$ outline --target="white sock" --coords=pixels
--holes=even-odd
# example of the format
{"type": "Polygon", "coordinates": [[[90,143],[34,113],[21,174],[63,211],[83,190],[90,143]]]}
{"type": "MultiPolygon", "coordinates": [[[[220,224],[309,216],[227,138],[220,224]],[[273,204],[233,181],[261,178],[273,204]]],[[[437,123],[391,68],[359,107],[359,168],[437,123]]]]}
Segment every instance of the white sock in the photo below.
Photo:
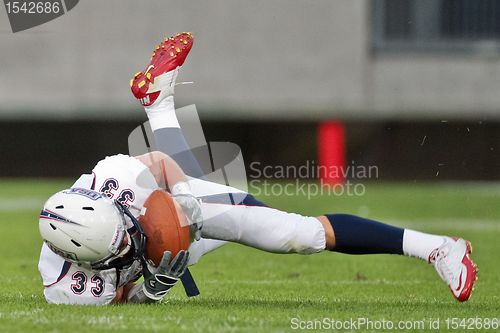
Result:
{"type": "Polygon", "coordinates": [[[408,229],[405,229],[403,236],[403,251],[405,255],[410,256],[417,257],[422,259],[428,261],[430,255],[433,250],[439,247],[446,241],[448,237],[444,236],[428,234],[408,229]]]}
{"type": "Polygon", "coordinates": [[[150,122],[151,127],[153,132],[158,129],[163,128],[180,128],[178,120],[175,113],[174,98],[173,96],[168,96],[162,100],[156,105],[148,107],[145,107],[145,110],[150,122]]]}

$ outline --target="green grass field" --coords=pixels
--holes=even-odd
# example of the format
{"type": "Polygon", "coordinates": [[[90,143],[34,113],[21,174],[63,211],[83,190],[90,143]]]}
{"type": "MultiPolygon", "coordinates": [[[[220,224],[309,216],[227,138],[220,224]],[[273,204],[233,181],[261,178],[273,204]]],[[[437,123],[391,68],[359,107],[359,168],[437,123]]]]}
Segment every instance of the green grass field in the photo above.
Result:
{"type": "MultiPolygon", "coordinates": [[[[177,286],[164,304],[111,306],[105,307],[56,306],[45,304],[37,266],[40,244],[37,215],[46,196],[72,183],[64,180],[54,181],[31,179],[0,182],[0,332],[173,332],[178,331],[201,332],[277,332],[292,331],[299,324],[305,325],[314,320],[356,320],[367,317],[371,322],[384,319],[398,325],[398,321],[424,322],[426,330],[430,330],[430,320],[439,320],[439,330],[447,330],[446,318],[480,318],[469,327],[475,328],[493,318],[500,321],[500,184],[368,184],[365,195],[358,197],[319,197],[309,201],[302,197],[272,198],[259,198],[278,208],[316,215],[328,212],[352,213],[429,232],[461,236],[473,241],[474,259],[481,269],[475,292],[469,302],[462,304],[455,301],[432,267],[416,259],[388,255],[366,256],[350,256],[333,253],[326,253],[310,256],[268,254],[238,245],[227,246],[205,257],[192,271],[202,292],[201,296],[191,300],[185,297],[181,287],[177,286]]],[[[463,326],[452,331],[467,331],[463,326]]],[[[471,324],[471,319],[462,324],[471,324]]]]}

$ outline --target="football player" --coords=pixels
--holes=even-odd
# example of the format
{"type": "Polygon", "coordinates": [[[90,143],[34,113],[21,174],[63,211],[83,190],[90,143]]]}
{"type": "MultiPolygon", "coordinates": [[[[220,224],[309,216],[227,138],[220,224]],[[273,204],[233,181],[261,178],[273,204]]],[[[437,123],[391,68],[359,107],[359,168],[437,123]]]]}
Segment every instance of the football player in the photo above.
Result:
{"type": "Polygon", "coordinates": [[[161,301],[173,285],[187,272],[186,267],[196,263],[200,257],[230,241],[270,252],[308,254],[329,251],[351,254],[393,254],[417,257],[432,265],[458,301],[469,300],[476,278],[477,269],[470,258],[471,244],[464,239],[428,234],[346,214],[325,214],[314,217],[280,211],[269,207],[242,190],[204,180],[202,171],[189,149],[175,114],[173,93],[177,75],[193,44],[193,36],[189,33],[182,33],[161,42],[155,49],[145,71],[137,73],[130,82],[132,93],[144,107],[160,151],[139,156],[115,155],[98,162],[90,174],[82,175],[71,188],[54,194],[45,204],[40,216],[39,226],[44,243],[40,256],[39,269],[43,279],[45,299],[50,303],[78,304],[143,303],[161,301]],[[194,240],[188,251],[180,251],[173,260],[167,251],[157,268],[143,258],[144,238],[137,220],[149,195],[158,188],[168,189],[179,206],[179,214],[185,214],[190,223],[194,240]],[[140,276],[144,277],[143,283],[135,283],[140,276]]]}

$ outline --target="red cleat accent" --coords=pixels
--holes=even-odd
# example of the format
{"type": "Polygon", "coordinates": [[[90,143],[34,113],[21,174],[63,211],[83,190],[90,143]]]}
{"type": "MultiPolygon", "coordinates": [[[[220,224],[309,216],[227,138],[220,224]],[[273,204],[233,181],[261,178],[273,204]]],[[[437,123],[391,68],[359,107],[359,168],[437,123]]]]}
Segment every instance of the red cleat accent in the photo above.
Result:
{"type": "MultiPolygon", "coordinates": [[[[466,277],[464,282],[460,281],[464,284],[463,288],[458,296],[456,296],[456,299],[461,302],[467,301],[470,297],[474,289],[474,285],[477,279],[477,267],[470,258],[469,255],[472,249],[471,250],[470,242],[466,242],[468,243],[468,248],[467,246],[468,253],[464,256],[462,260],[462,264],[466,267],[467,271],[466,277]]],[[[459,285],[455,291],[460,291],[461,286],[459,285]]],[[[451,290],[454,295],[456,294],[451,290]]]]}
{"type": "Polygon", "coordinates": [[[139,99],[142,105],[149,106],[153,104],[161,93],[161,84],[155,81],[159,77],[183,65],[186,58],[192,47],[194,39],[191,33],[185,32],[169,38],[167,38],[158,45],[153,52],[149,63],[144,71],[136,73],[130,82],[131,90],[134,96],[139,99]],[[158,83],[157,87],[155,83],[158,83]]]}
{"type": "Polygon", "coordinates": [[[464,286],[458,297],[456,297],[458,301],[463,302],[467,301],[470,297],[474,289],[474,285],[477,280],[477,271],[478,271],[477,267],[474,263],[470,258],[469,254],[473,253],[472,252],[472,245],[470,241],[466,241],[467,249],[467,253],[462,260],[462,263],[466,266],[467,270],[467,274],[464,286]]]}
{"type": "MultiPolygon", "coordinates": [[[[477,280],[477,273],[478,271],[477,266],[468,255],[472,253],[472,245],[470,241],[466,241],[467,245],[467,254],[463,257],[462,262],[467,269],[467,275],[465,279],[464,286],[460,294],[456,297],[459,302],[464,302],[468,300],[472,294],[474,290],[474,285],[477,280]]],[[[456,291],[461,290],[458,287],[456,291]]],[[[454,294],[452,289],[451,293],[452,292],[454,294]]]]}

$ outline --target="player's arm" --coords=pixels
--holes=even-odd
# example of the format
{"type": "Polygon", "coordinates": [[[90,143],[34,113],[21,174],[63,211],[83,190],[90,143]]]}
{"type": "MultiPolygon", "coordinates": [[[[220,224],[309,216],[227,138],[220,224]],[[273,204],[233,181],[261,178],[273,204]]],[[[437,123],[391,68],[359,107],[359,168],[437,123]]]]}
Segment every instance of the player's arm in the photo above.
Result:
{"type": "Polygon", "coordinates": [[[203,220],[200,202],[192,193],[185,174],[178,164],[168,155],[158,151],[136,156],[136,158],[148,167],[160,187],[169,189],[176,202],[181,206],[191,225],[193,226],[192,231],[196,241],[201,237],[201,231],[203,220]]]}
{"type": "Polygon", "coordinates": [[[134,283],[128,283],[125,285],[117,288],[116,290],[116,294],[112,302],[110,303],[115,304],[120,304],[127,303],[127,297],[130,291],[135,285],[134,283]]]}
{"type": "Polygon", "coordinates": [[[152,152],[141,155],[134,157],[147,166],[157,182],[160,187],[170,189],[172,190],[176,184],[188,181],[187,180],[186,175],[180,167],[171,157],[164,153],[157,151],[152,152]]]}

